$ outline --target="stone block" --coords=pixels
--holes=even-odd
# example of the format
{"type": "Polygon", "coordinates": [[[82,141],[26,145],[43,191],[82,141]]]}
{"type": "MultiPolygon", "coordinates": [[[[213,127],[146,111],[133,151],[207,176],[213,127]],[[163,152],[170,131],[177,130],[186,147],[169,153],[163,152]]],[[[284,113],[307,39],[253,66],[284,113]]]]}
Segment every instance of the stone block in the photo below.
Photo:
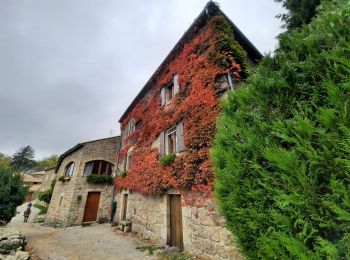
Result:
{"type": "Polygon", "coordinates": [[[214,242],[219,242],[220,240],[220,235],[219,231],[216,231],[212,233],[210,237],[210,240],[214,242]]]}

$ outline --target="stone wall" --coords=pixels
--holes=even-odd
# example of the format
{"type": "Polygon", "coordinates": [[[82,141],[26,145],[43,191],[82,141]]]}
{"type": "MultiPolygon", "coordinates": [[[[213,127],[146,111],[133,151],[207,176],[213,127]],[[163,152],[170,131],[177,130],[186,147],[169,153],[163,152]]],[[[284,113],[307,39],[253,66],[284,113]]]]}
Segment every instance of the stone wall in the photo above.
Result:
{"type": "Polygon", "coordinates": [[[23,251],[25,244],[25,238],[22,236],[20,231],[12,227],[0,227],[0,259],[24,260],[29,260],[29,253],[23,251]]]}
{"type": "Polygon", "coordinates": [[[51,184],[51,182],[55,179],[56,175],[55,172],[55,168],[53,168],[51,169],[45,170],[45,174],[42,179],[41,188],[40,186],[40,191],[44,191],[50,188],[51,184]]]}
{"type": "MultiPolygon", "coordinates": [[[[64,175],[66,167],[70,162],[75,162],[75,167],[73,175],[69,180],[61,181],[57,181],[55,186],[45,222],[47,224],[64,227],[74,225],[78,225],[82,224],[88,192],[101,192],[97,216],[97,220],[102,217],[110,218],[110,214],[113,194],[114,185],[92,184],[86,183],[86,177],[83,173],[86,163],[93,160],[104,160],[109,162],[116,166],[119,147],[119,138],[115,137],[84,143],[83,147],[65,156],[57,172],[57,178],[64,175]]],[[[113,176],[115,175],[115,166],[113,176]]]]}
{"type": "MultiPolygon", "coordinates": [[[[182,205],[182,216],[183,234],[184,250],[193,253],[204,256],[211,259],[243,259],[233,245],[232,237],[229,232],[224,226],[224,219],[216,210],[214,200],[207,198],[199,198],[198,194],[190,193],[184,193],[181,195],[182,205]],[[189,204],[189,200],[193,199],[196,194],[196,205],[189,204]]],[[[120,222],[123,208],[123,195],[128,194],[127,214],[126,219],[132,221],[132,231],[142,234],[145,239],[149,239],[163,246],[168,245],[169,229],[169,205],[168,194],[157,196],[145,196],[135,192],[122,191],[115,194],[115,201],[118,203],[115,218],[115,222],[120,222]]]]}

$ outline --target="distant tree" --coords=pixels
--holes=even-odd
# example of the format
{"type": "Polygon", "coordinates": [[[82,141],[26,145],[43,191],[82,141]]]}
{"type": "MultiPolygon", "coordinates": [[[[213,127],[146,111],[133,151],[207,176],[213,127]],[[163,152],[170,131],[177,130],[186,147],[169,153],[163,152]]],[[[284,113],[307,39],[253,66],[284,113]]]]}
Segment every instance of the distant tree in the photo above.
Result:
{"type": "Polygon", "coordinates": [[[36,161],[36,166],[35,164],[34,170],[38,171],[45,170],[47,168],[52,168],[56,166],[58,160],[58,156],[56,155],[52,155],[48,157],[46,157],[41,160],[36,161]]]}
{"type": "Polygon", "coordinates": [[[11,165],[16,171],[21,171],[30,170],[35,164],[34,157],[35,153],[33,148],[29,145],[26,146],[21,148],[12,156],[11,165]]]}
{"type": "Polygon", "coordinates": [[[320,5],[320,0],[275,0],[275,2],[279,2],[283,4],[281,5],[288,10],[288,13],[278,15],[277,17],[281,19],[284,23],[284,27],[288,29],[288,30],[301,27],[305,24],[308,24],[316,14],[316,7],[320,5]]]}
{"type": "Polygon", "coordinates": [[[15,217],[16,211],[16,207],[22,204],[27,193],[27,188],[23,186],[23,182],[22,177],[19,173],[15,173],[11,167],[7,165],[0,164],[0,220],[2,221],[9,222],[14,215],[15,217]]]}
{"type": "Polygon", "coordinates": [[[0,152],[0,167],[10,167],[11,161],[11,157],[4,154],[0,152]]]}

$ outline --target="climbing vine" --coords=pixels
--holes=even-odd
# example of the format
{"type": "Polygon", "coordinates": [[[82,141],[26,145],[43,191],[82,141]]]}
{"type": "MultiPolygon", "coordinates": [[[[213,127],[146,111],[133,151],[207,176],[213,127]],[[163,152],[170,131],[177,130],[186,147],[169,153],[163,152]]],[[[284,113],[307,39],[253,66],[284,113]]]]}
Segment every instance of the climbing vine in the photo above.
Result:
{"type": "Polygon", "coordinates": [[[170,188],[185,191],[191,190],[211,194],[214,178],[212,171],[212,164],[209,158],[209,149],[212,145],[216,124],[216,119],[220,111],[219,98],[226,89],[220,80],[230,71],[236,81],[245,76],[244,72],[247,67],[247,59],[244,50],[234,40],[231,28],[223,16],[213,16],[191,40],[186,42],[177,56],[164,66],[158,73],[152,90],[143,97],[126,116],[121,123],[122,132],[131,118],[138,122],[142,122],[140,127],[135,130],[132,134],[124,139],[123,147],[120,153],[120,158],[124,158],[130,147],[133,147],[133,163],[126,176],[117,178],[116,182],[117,188],[133,190],[149,195],[161,194],[170,188]],[[162,165],[159,161],[159,147],[153,144],[161,132],[166,130],[173,126],[182,119],[184,120],[184,140],[186,151],[180,155],[170,165],[162,165]],[[178,81],[180,88],[179,93],[165,106],[160,106],[160,89],[173,79],[174,74],[179,74],[178,81]]]}

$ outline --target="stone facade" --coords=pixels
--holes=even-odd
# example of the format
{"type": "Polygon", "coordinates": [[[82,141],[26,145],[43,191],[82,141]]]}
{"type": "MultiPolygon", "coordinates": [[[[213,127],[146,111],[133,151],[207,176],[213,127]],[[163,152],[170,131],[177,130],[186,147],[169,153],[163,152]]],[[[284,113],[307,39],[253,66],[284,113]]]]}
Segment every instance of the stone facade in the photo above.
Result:
{"type": "MultiPolygon", "coordinates": [[[[65,180],[57,181],[55,186],[45,222],[47,224],[64,227],[82,224],[87,200],[89,192],[100,192],[100,196],[97,214],[97,220],[101,218],[110,218],[111,212],[111,206],[114,187],[110,184],[89,184],[86,180],[87,176],[84,172],[86,163],[97,160],[109,161],[113,166],[117,165],[118,152],[120,147],[120,137],[113,137],[79,144],[61,156],[56,169],[57,173],[57,179],[65,175],[66,167],[72,162],[76,163],[72,177],[66,177],[65,180]]],[[[115,176],[115,166],[114,168],[111,176],[115,176]]]]}
{"type": "Polygon", "coordinates": [[[215,121],[220,112],[219,100],[226,98],[228,91],[233,91],[246,75],[240,71],[246,69],[244,52],[247,56],[247,63],[254,65],[262,56],[259,52],[218,7],[214,2],[210,1],[205,8],[168,55],[120,118],[122,141],[120,152],[119,169],[116,183],[118,190],[113,199],[118,205],[114,220],[123,226],[131,224],[132,231],[140,233],[144,237],[164,246],[168,245],[212,259],[242,259],[229,232],[224,226],[224,219],[218,212],[211,193],[213,178],[209,153],[215,131],[215,121]],[[232,72],[225,64],[227,59],[232,60],[235,68],[240,70],[232,72]],[[220,58],[214,62],[217,51],[226,54],[225,62],[220,58]],[[167,158],[176,158],[168,164],[160,159],[169,154],[167,158]],[[235,53],[236,62],[229,53],[235,53]],[[242,48],[234,47],[233,41],[242,48]],[[225,45],[229,50],[219,49],[225,45]],[[153,196],[141,194],[158,194],[153,196]],[[241,59],[241,64],[235,63],[241,59]],[[232,31],[232,35],[225,34],[232,31]]]}
{"type": "MultiPolygon", "coordinates": [[[[188,192],[181,195],[182,205],[182,223],[184,250],[188,252],[204,256],[211,259],[243,259],[235,247],[232,246],[234,242],[228,230],[224,226],[224,219],[217,211],[214,201],[209,198],[200,199],[197,194],[188,192]],[[202,205],[186,205],[188,200],[194,196],[196,197],[196,202],[202,205]]],[[[122,191],[115,194],[115,200],[117,203],[117,209],[114,221],[121,222],[124,206],[123,195],[128,194],[127,210],[126,219],[132,223],[132,231],[142,234],[145,239],[149,239],[163,246],[167,246],[169,239],[169,195],[171,191],[167,194],[155,196],[145,196],[139,193],[135,192],[122,191]]]]}
{"type": "Polygon", "coordinates": [[[40,189],[40,191],[44,191],[50,188],[51,184],[51,182],[55,179],[56,175],[55,172],[55,168],[49,168],[51,169],[46,169],[45,172],[44,176],[42,177],[42,181],[40,189]]]}

